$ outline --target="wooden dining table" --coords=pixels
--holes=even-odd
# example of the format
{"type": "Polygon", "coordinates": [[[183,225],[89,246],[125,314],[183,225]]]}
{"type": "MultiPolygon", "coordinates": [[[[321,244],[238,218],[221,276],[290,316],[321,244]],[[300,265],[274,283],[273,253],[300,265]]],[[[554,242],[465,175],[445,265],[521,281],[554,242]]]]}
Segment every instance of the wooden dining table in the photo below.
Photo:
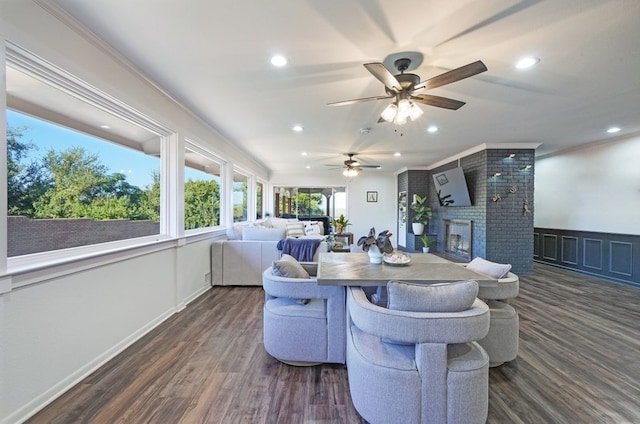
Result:
{"type": "Polygon", "coordinates": [[[317,273],[317,281],[319,285],[366,286],[384,286],[390,280],[427,284],[450,282],[465,280],[476,280],[480,286],[486,286],[497,285],[497,280],[487,275],[470,270],[462,265],[430,253],[420,253],[410,254],[410,261],[407,265],[371,264],[367,253],[344,253],[328,252],[320,254],[317,273]]]}

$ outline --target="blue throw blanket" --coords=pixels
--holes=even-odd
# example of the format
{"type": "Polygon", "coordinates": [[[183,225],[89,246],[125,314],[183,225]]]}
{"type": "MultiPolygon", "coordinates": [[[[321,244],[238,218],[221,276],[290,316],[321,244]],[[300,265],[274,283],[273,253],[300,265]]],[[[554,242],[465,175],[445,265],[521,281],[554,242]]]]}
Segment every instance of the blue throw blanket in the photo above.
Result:
{"type": "Polygon", "coordinates": [[[299,261],[308,262],[313,261],[314,254],[321,241],[320,239],[304,239],[286,238],[280,240],[277,245],[277,249],[281,251],[283,254],[287,254],[299,261]]]}

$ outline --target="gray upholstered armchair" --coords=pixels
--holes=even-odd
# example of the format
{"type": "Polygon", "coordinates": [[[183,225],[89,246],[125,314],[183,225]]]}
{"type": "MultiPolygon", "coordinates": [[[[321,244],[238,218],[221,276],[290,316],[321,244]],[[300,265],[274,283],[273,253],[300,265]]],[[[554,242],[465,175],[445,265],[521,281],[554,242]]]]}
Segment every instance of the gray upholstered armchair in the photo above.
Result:
{"type": "Polygon", "coordinates": [[[516,310],[508,302],[519,294],[519,277],[511,272],[511,265],[492,262],[480,257],[477,257],[464,266],[477,272],[485,274],[497,280],[492,283],[483,282],[479,288],[478,297],[487,303],[490,309],[490,330],[486,337],[478,342],[490,356],[490,366],[494,367],[513,360],[517,357],[519,345],[519,318],[516,310]]]}
{"type": "Polygon", "coordinates": [[[407,305],[409,310],[389,309],[372,304],[360,286],[347,288],[348,327],[347,332],[347,368],[351,396],[355,407],[362,417],[371,423],[485,423],[488,410],[488,354],[474,341],[483,338],[489,330],[489,309],[485,303],[475,297],[478,289],[475,281],[410,288],[401,301],[393,299],[397,289],[389,282],[389,307],[396,308],[407,305]],[[420,297],[419,291],[424,288],[437,292],[431,304],[414,306],[412,300],[420,297]],[[467,306],[456,304],[462,297],[466,298],[467,306]],[[435,312],[415,312],[416,309],[431,309],[435,312]],[[442,312],[443,309],[460,310],[456,312],[442,312]]]}
{"type": "MultiPolygon", "coordinates": [[[[264,345],[267,352],[276,359],[291,365],[312,365],[320,363],[345,363],[345,331],[346,323],[345,300],[345,288],[337,286],[319,286],[316,279],[317,263],[296,263],[305,269],[309,276],[286,277],[274,275],[274,267],[267,268],[263,273],[263,287],[265,291],[264,318],[264,345]]],[[[296,275],[285,272],[284,275],[296,275]]]]}

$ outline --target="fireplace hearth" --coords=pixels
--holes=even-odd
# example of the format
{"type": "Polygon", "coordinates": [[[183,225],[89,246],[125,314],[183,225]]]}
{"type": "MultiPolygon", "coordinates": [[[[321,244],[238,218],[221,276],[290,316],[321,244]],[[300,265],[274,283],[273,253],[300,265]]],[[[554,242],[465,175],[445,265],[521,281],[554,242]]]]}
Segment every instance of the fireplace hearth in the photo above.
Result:
{"type": "Polygon", "coordinates": [[[464,220],[443,220],[444,237],[443,238],[443,250],[446,255],[454,258],[467,261],[471,260],[472,250],[472,221],[464,220]]]}

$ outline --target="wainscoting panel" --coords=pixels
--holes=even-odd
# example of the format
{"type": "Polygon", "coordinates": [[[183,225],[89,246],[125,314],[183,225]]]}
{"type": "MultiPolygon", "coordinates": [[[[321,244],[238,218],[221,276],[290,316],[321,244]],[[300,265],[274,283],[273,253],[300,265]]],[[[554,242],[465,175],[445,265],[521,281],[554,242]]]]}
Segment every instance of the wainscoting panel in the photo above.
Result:
{"type": "Polygon", "coordinates": [[[632,276],[632,257],[633,247],[632,243],[610,241],[610,271],[614,273],[623,275],[628,277],[632,276]]]}
{"type": "Polygon", "coordinates": [[[545,263],[595,276],[612,281],[640,287],[640,235],[631,235],[564,230],[541,228],[534,228],[534,261],[545,263]]]}
{"type": "Polygon", "coordinates": [[[600,271],[602,270],[603,258],[603,245],[602,240],[584,238],[584,261],[583,265],[587,268],[589,268],[600,271]]]}
{"type": "Polygon", "coordinates": [[[578,237],[570,237],[564,236],[561,237],[562,245],[562,262],[566,264],[577,265],[578,249],[578,237]]]}
{"type": "Polygon", "coordinates": [[[558,239],[557,235],[549,234],[543,234],[543,244],[542,248],[543,258],[550,261],[557,261],[557,250],[558,252],[557,239],[558,239]]]}

